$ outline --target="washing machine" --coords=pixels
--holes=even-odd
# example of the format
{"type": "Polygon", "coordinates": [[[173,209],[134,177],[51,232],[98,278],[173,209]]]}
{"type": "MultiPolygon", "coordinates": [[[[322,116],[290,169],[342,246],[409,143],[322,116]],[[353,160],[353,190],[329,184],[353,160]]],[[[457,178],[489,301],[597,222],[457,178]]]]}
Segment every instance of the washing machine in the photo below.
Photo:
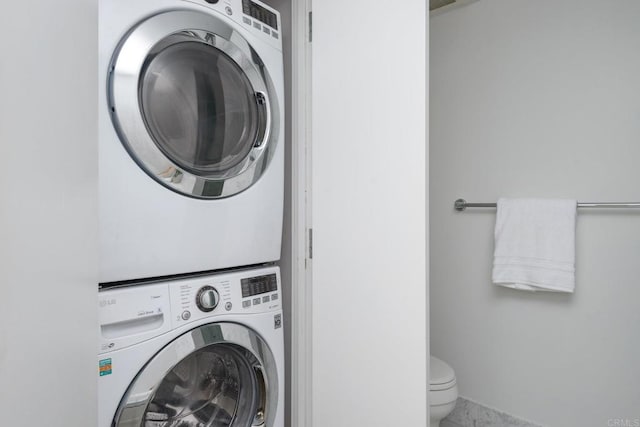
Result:
{"type": "Polygon", "coordinates": [[[278,260],[280,256],[284,186],[284,94],[281,20],[277,11],[255,0],[103,0],[99,7],[99,234],[101,253],[100,283],[108,283],[253,265],[278,260]]]}
{"type": "Polygon", "coordinates": [[[279,271],[276,266],[259,269],[243,270],[214,275],[205,275],[104,290],[99,293],[100,347],[98,357],[98,427],[247,427],[251,426],[284,427],[284,353],[282,308],[279,271]]]}

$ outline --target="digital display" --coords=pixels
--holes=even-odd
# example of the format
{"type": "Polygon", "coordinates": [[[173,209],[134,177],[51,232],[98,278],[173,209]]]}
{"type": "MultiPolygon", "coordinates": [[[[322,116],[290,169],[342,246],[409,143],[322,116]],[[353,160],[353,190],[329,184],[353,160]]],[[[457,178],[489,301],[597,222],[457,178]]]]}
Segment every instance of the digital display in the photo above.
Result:
{"type": "Polygon", "coordinates": [[[277,279],[276,274],[267,275],[254,277],[241,279],[242,297],[244,298],[265,293],[272,292],[277,290],[277,279]]]}
{"type": "Polygon", "coordinates": [[[243,13],[250,16],[271,27],[276,30],[278,30],[277,18],[276,14],[259,5],[255,3],[250,0],[243,0],[243,13]]]}

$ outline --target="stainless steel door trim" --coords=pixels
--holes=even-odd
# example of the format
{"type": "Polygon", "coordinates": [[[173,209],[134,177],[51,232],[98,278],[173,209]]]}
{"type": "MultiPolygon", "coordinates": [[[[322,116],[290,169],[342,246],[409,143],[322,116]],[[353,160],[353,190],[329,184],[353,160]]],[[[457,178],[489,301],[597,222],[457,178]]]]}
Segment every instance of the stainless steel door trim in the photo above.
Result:
{"type": "Polygon", "coordinates": [[[222,344],[233,344],[250,352],[258,362],[253,368],[254,372],[259,372],[254,385],[258,403],[256,414],[250,414],[249,419],[253,419],[252,426],[262,426],[271,427],[275,418],[278,401],[278,374],[275,359],[268,345],[259,334],[248,328],[239,324],[227,322],[218,322],[198,327],[176,338],[156,354],[139,372],[124,395],[114,418],[114,427],[128,427],[144,425],[144,417],[148,406],[153,399],[157,389],[167,374],[179,363],[193,353],[207,347],[222,344]]]}
{"type": "Polygon", "coordinates": [[[155,180],[176,192],[196,198],[209,199],[228,197],[245,190],[258,180],[268,165],[275,151],[279,135],[280,114],[278,101],[271,78],[259,56],[246,39],[231,26],[219,18],[208,13],[186,10],[173,10],[152,16],[141,22],[124,37],[112,58],[107,85],[108,101],[114,126],[125,148],[142,169],[155,180]],[[252,86],[257,104],[263,96],[267,105],[257,105],[258,109],[267,109],[265,123],[269,128],[258,130],[253,146],[245,158],[230,169],[217,173],[201,175],[186,170],[171,159],[160,149],[149,132],[142,113],[139,97],[139,86],[145,62],[154,48],[168,38],[177,34],[195,41],[207,44],[221,51],[239,67],[252,86]]]}

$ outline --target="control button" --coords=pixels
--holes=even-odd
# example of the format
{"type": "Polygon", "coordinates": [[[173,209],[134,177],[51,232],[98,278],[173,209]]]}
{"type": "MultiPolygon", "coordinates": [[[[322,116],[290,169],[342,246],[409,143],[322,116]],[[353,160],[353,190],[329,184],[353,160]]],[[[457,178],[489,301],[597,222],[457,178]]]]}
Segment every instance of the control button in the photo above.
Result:
{"type": "Polygon", "coordinates": [[[279,297],[278,294],[273,294],[272,296],[271,294],[271,298],[272,302],[274,300],[278,300],[279,297]]]}
{"type": "Polygon", "coordinates": [[[253,23],[253,27],[257,29],[261,29],[262,27],[260,23],[255,21],[253,23]]]}
{"type": "Polygon", "coordinates": [[[264,27],[262,28],[264,33],[269,34],[271,33],[270,29],[266,26],[262,26],[264,27]]]}
{"type": "Polygon", "coordinates": [[[268,296],[263,296],[262,298],[262,302],[265,303],[266,303],[270,301],[270,297],[268,296]]]}
{"type": "Polygon", "coordinates": [[[273,31],[272,31],[271,35],[275,38],[277,39],[279,38],[279,34],[277,32],[273,31]]]}
{"type": "Polygon", "coordinates": [[[215,288],[211,286],[203,286],[198,292],[196,298],[196,304],[201,311],[206,312],[210,312],[214,310],[219,302],[219,295],[215,288]]]}
{"type": "Polygon", "coordinates": [[[230,311],[232,308],[232,304],[231,302],[227,302],[225,305],[225,307],[226,311],[230,311]]]}
{"type": "Polygon", "coordinates": [[[185,320],[185,321],[190,319],[191,315],[190,311],[187,310],[183,312],[181,316],[182,319],[185,320]]]}
{"type": "Polygon", "coordinates": [[[243,308],[247,308],[251,306],[251,300],[244,300],[242,304],[243,308]]]}
{"type": "Polygon", "coordinates": [[[218,3],[219,0],[205,0],[207,3],[214,4],[218,3]]]}
{"type": "Polygon", "coordinates": [[[233,13],[233,11],[231,7],[227,6],[225,8],[225,13],[226,11],[227,15],[231,16],[233,13]]]}
{"type": "Polygon", "coordinates": [[[247,18],[248,17],[243,16],[243,19],[242,19],[245,24],[249,25],[253,24],[252,23],[251,19],[247,18]]]}
{"type": "Polygon", "coordinates": [[[261,303],[261,299],[259,298],[254,298],[253,301],[253,305],[259,305],[261,303]]]}

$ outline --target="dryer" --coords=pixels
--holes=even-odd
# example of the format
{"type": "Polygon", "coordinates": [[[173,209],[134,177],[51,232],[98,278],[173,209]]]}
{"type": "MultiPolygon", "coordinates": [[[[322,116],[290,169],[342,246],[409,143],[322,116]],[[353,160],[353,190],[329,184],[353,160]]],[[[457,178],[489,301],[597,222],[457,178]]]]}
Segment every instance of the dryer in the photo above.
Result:
{"type": "Polygon", "coordinates": [[[284,90],[280,15],[277,11],[256,0],[106,0],[100,2],[99,19],[99,184],[101,264],[100,283],[106,283],[221,269],[271,262],[279,259],[282,227],[284,164],[284,90]]]}
{"type": "Polygon", "coordinates": [[[236,272],[176,279],[171,281],[108,289],[99,293],[100,348],[98,353],[98,427],[189,427],[194,426],[239,427],[259,426],[284,427],[284,349],[279,271],[277,266],[236,272]]]}

